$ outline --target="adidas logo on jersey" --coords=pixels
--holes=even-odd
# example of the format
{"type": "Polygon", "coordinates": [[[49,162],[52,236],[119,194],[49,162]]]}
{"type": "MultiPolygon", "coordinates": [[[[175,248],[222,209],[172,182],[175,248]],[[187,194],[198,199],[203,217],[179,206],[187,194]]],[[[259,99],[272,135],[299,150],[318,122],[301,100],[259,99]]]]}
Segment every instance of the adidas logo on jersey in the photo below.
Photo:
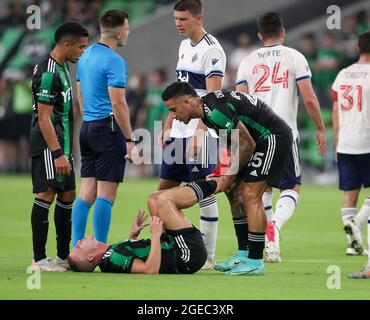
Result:
{"type": "Polygon", "coordinates": [[[256,170],[252,170],[254,171],[250,172],[250,175],[257,177],[258,175],[256,170]]]}
{"type": "Polygon", "coordinates": [[[195,165],[192,170],[192,172],[199,172],[199,170],[195,165]]]}

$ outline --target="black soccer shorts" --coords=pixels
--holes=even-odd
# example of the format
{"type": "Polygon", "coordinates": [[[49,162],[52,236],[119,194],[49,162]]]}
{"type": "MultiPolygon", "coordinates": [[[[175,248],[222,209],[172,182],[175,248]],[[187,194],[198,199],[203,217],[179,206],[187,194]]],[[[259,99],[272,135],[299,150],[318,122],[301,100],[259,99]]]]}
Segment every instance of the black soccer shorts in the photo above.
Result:
{"type": "Polygon", "coordinates": [[[280,179],[282,175],[286,160],[291,152],[292,148],[293,139],[291,131],[284,135],[279,135],[271,134],[267,139],[257,142],[256,147],[248,163],[238,174],[238,175],[242,177],[245,183],[262,181],[264,180],[272,187],[278,188],[280,183],[280,179]]]}
{"type": "Polygon", "coordinates": [[[177,230],[170,230],[166,229],[167,235],[173,238],[175,253],[176,251],[176,269],[177,273],[186,274],[192,274],[196,272],[201,269],[206,261],[207,257],[207,253],[205,245],[201,234],[199,230],[193,226],[194,227],[185,228],[177,230]]]}
{"type": "Polygon", "coordinates": [[[37,156],[32,157],[31,165],[31,169],[33,188],[33,193],[40,193],[48,191],[47,190],[49,186],[58,192],[62,192],[74,190],[76,189],[74,167],[73,158],[70,159],[72,169],[69,176],[65,175],[57,174],[56,171],[53,158],[50,150],[45,148],[44,152],[37,156]]]}
{"type": "Polygon", "coordinates": [[[125,139],[117,123],[112,117],[110,117],[99,120],[87,122],[83,122],[81,127],[80,134],[81,164],[81,178],[95,177],[99,181],[110,181],[119,183],[123,181],[126,163],[125,156],[127,152],[125,139]]]}

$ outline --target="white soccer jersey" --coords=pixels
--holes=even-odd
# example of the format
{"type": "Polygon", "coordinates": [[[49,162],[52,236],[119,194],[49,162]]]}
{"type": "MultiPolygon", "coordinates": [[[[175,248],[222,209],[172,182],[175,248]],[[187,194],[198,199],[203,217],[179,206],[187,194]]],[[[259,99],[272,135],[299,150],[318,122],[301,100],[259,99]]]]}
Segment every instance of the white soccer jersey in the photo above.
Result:
{"type": "Polygon", "coordinates": [[[301,53],[294,49],[281,45],[276,45],[259,48],[245,58],[240,64],[237,75],[237,84],[247,84],[249,93],[256,96],[270,106],[279,116],[285,120],[292,129],[294,139],[298,138],[297,120],[298,100],[298,93],[297,82],[311,77],[311,72],[306,59],[301,53]]]}
{"type": "Polygon", "coordinates": [[[334,101],[338,102],[339,127],[338,138],[337,152],[348,154],[361,154],[370,153],[370,64],[365,64],[355,63],[339,72],[332,86],[334,101]]]}
{"type": "MultiPolygon", "coordinates": [[[[186,39],[181,42],[179,49],[179,58],[176,70],[178,80],[181,81],[187,82],[195,89],[199,96],[203,96],[207,94],[206,81],[207,78],[213,75],[217,75],[224,76],[226,65],[226,56],[221,46],[215,37],[209,34],[205,34],[201,40],[196,44],[192,44],[190,39],[186,39]]],[[[193,119],[187,124],[174,119],[172,123],[172,128],[170,136],[176,138],[185,138],[193,136],[198,125],[200,119],[193,119]]]]}

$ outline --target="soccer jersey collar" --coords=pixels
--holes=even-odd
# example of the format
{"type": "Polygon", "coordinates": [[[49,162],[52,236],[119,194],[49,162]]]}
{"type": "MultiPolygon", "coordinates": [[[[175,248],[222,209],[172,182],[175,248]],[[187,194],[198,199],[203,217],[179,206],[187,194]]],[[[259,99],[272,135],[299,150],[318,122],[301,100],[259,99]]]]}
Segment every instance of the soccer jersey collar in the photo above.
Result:
{"type": "Polygon", "coordinates": [[[193,44],[189,38],[191,46],[194,47],[198,45],[205,37],[209,35],[209,33],[205,33],[203,36],[197,43],[193,44]]]}
{"type": "Polygon", "coordinates": [[[109,46],[103,43],[99,42],[97,42],[97,44],[108,47],[110,50],[111,48],[109,46]]]}
{"type": "Polygon", "coordinates": [[[263,46],[263,48],[268,48],[277,46],[281,46],[281,44],[272,44],[274,45],[263,46]]]}
{"type": "Polygon", "coordinates": [[[50,55],[49,54],[49,58],[53,60],[56,64],[63,68],[65,67],[62,65],[55,59],[50,55]]]}

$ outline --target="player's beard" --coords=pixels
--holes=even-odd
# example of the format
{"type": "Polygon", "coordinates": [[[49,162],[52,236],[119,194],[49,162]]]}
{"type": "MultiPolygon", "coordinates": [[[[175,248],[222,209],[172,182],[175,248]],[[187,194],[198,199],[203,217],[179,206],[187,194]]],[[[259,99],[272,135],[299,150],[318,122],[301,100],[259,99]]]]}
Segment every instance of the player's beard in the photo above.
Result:
{"type": "Polygon", "coordinates": [[[125,40],[121,40],[117,42],[117,46],[120,47],[124,47],[126,42],[125,40]]]}

